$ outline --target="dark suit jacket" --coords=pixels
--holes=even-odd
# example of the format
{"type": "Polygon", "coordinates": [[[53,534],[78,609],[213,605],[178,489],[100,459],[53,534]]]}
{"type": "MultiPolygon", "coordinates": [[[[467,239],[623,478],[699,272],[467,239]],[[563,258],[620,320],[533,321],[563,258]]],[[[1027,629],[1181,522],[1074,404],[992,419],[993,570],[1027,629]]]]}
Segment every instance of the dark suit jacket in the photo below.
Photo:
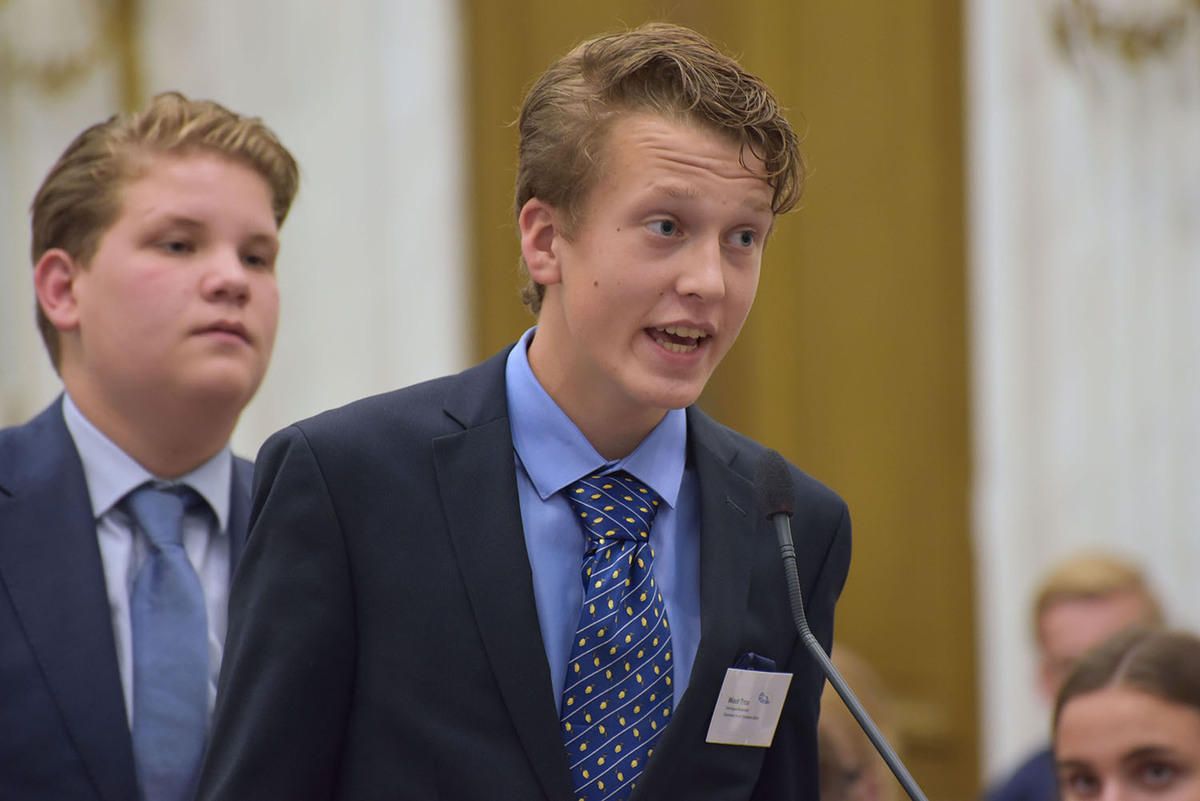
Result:
{"type": "MultiPolygon", "coordinates": [[[[0,799],[37,799],[41,801],[134,801],[137,797],[131,741],[94,518],[81,461],[63,419],[60,399],[27,424],[0,430],[0,799]]],[[[245,542],[253,465],[241,459],[235,460],[230,521],[231,557],[236,560],[245,542]]]]}
{"type": "Polygon", "coordinates": [[[1031,755],[1009,775],[988,789],[984,796],[985,801],[1057,801],[1058,797],[1057,776],[1052,748],[1046,746],[1031,755]]]}
{"type": "MultiPolygon", "coordinates": [[[[285,429],[268,440],[258,457],[250,539],[232,589],[229,632],[212,740],[200,789],[202,801],[345,799],[566,801],[574,796],[536,610],[521,520],[505,391],[505,352],[466,372],[357,402],[285,429]]],[[[752,477],[762,447],[688,409],[690,452],[701,486],[701,639],[690,682],[640,781],[635,799],[818,799],[815,729],[822,678],[797,642],[773,528],[757,512],[752,477]],[[770,749],[704,743],[726,669],[751,650],[795,674],[773,745],[770,749]]],[[[828,650],[835,604],[846,577],[851,550],[847,507],[832,492],[793,468],[799,498],[795,525],[800,575],[813,631],[828,650]]]]}

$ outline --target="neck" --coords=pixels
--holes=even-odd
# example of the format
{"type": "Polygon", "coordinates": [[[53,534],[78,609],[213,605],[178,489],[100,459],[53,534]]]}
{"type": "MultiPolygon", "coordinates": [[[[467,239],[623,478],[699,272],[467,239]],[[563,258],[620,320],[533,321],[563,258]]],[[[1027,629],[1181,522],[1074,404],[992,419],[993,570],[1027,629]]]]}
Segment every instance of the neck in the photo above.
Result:
{"type": "Polygon", "coordinates": [[[164,479],[175,479],[192,471],[213,457],[228,443],[238,416],[236,412],[221,413],[220,409],[200,401],[187,404],[139,404],[133,409],[119,408],[103,401],[87,391],[79,391],[67,383],[67,391],[83,416],[109,439],[154,476],[164,479]]]}
{"type": "Polygon", "coordinates": [[[586,418],[567,412],[568,416],[598,453],[608,461],[624,458],[633,452],[663,418],[665,412],[659,413],[648,425],[632,421],[627,425],[614,424],[612,420],[601,419],[595,426],[586,418]]]}
{"type": "Polygon", "coordinates": [[[530,368],[540,385],[574,424],[597,452],[607,460],[623,458],[633,452],[666,415],[666,410],[640,403],[601,382],[588,382],[586,375],[591,368],[580,369],[546,344],[552,337],[542,331],[543,326],[550,328],[539,317],[539,331],[530,346],[528,356],[530,368]]]}
{"type": "Polygon", "coordinates": [[[666,415],[666,410],[650,408],[633,404],[623,411],[616,411],[614,405],[595,397],[574,395],[562,387],[551,387],[543,384],[547,392],[598,453],[609,461],[626,457],[634,451],[666,415]]]}

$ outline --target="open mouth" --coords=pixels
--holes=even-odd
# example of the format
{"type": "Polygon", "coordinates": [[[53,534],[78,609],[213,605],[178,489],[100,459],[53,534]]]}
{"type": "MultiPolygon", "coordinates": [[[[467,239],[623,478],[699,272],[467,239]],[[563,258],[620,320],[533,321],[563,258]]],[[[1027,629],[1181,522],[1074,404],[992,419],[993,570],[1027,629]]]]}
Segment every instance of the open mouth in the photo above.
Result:
{"type": "Polygon", "coordinates": [[[697,349],[708,334],[699,329],[673,325],[663,327],[647,328],[647,330],[651,337],[661,346],[671,352],[682,354],[689,353],[697,349]]]}

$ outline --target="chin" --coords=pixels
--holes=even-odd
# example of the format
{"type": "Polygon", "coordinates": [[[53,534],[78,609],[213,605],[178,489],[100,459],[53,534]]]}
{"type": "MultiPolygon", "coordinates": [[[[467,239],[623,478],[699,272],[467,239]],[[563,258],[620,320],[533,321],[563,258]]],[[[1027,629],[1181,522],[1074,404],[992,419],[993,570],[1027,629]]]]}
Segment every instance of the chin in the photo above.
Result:
{"type": "Polygon", "coordinates": [[[238,404],[243,407],[252,399],[261,383],[262,376],[249,374],[243,371],[222,370],[200,377],[190,385],[190,390],[200,399],[213,404],[238,404]]]}
{"type": "Polygon", "coordinates": [[[703,382],[697,385],[692,382],[681,384],[677,382],[668,382],[662,385],[650,387],[644,392],[638,395],[639,402],[648,407],[666,410],[682,409],[696,402],[704,387],[703,382]]]}

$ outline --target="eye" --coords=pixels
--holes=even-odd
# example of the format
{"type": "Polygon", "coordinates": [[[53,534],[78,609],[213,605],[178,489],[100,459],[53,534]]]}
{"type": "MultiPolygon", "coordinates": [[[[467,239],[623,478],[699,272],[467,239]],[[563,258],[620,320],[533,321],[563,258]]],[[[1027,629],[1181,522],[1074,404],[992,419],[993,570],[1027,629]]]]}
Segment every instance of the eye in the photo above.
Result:
{"type": "Polygon", "coordinates": [[[1171,785],[1179,773],[1174,765],[1162,761],[1152,760],[1138,766],[1135,773],[1138,783],[1147,788],[1161,790],[1171,785]]]}
{"type": "Polygon", "coordinates": [[[193,244],[188,239],[176,238],[173,237],[161,240],[158,246],[160,250],[170,254],[183,254],[193,252],[194,248],[193,244]]]}
{"type": "Polygon", "coordinates": [[[746,229],[734,232],[729,239],[730,243],[735,247],[745,249],[753,247],[757,241],[757,233],[752,230],[746,229]]]}
{"type": "Polygon", "coordinates": [[[647,225],[654,232],[666,237],[675,236],[678,232],[678,226],[673,220],[655,220],[647,225]]]}
{"type": "Polygon", "coordinates": [[[1063,799],[1076,798],[1089,798],[1098,795],[1101,787],[1101,783],[1098,777],[1091,771],[1078,769],[1060,772],[1059,779],[1059,786],[1063,799]]]}
{"type": "Polygon", "coordinates": [[[273,270],[274,264],[274,259],[273,255],[252,252],[243,254],[243,261],[249,268],[269,271],[273,270]]]}

